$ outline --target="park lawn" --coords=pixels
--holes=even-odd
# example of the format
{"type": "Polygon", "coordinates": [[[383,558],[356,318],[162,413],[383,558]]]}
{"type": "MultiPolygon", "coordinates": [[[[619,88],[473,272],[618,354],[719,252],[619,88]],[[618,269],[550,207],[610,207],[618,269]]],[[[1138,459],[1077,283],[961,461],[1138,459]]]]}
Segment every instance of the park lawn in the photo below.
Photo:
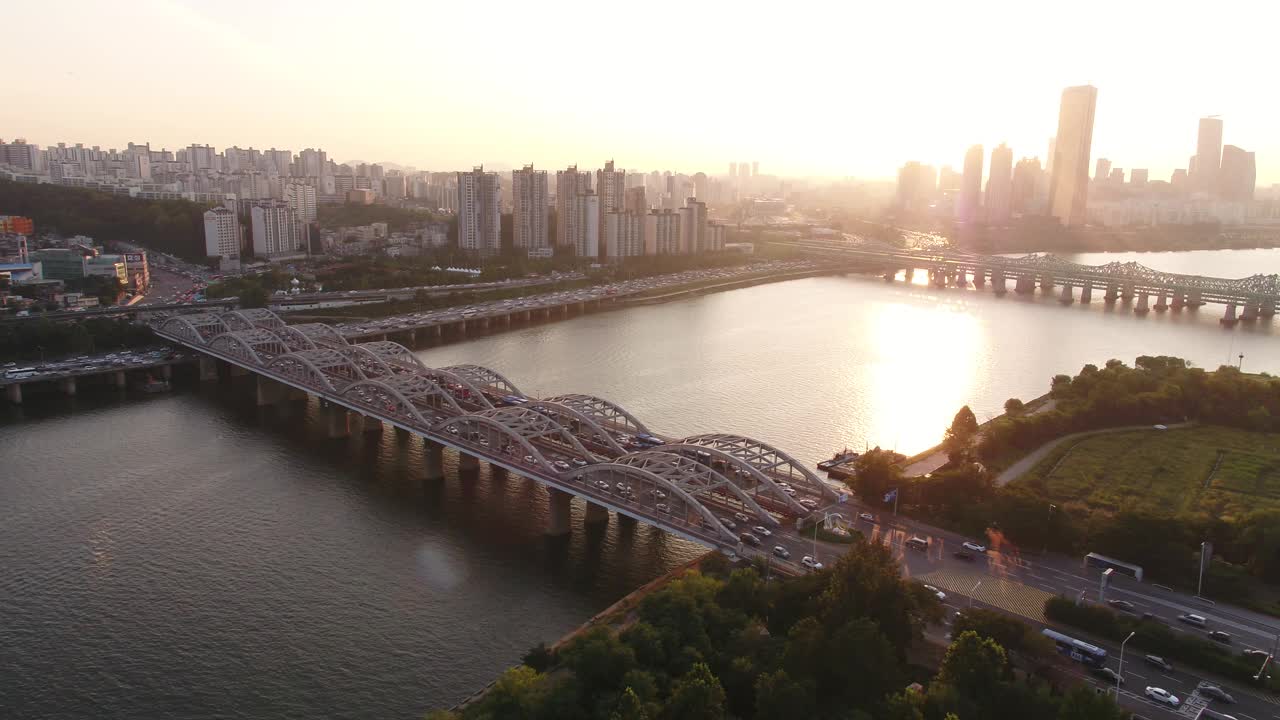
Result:
{"type": "Polygon", "coordinates": [[[1197,426],[1161,431],[1145,429],[1101,434],[1066,443],[1054,450],[1017,482],[1037,491],[1053,502],[1108,514],[1126,510],[1149,511],[1161,515],[1204,514],[1232,521],[1255,509],[1280,508],[1280,434],[1257,433],[1217,426],[1197,426]]]}

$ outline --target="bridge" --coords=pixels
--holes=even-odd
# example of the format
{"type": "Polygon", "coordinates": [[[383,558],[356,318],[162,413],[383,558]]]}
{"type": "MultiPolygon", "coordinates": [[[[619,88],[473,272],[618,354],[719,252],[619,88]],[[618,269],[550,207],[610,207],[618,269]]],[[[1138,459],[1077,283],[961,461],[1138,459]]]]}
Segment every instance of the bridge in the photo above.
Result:
{"type": "Polygon", "coordinates": [[[1102,291],[1105,302],[1133,301],[1133,311],[1138,314],[1199,307],[1208,303],[1225,305],[1222,323],[1228,325],[1274,316],[1280,301],[1280,274],[1258,274],[1239,279],[1227,279],[1165,272],[1153,269],[1136,262],[1115,262],[1094,266],[1074,263],[1050,254],[1034,254],[1021,257],[992,256],[945,250],[914,251],[866,241],[860,243],[805,241],[797,245],[808,253],[862,262],[883,271],[886,280],[893,280],[901,270],[909,281],[917,269],[927,270],[931,283],[939,287],[973,285],[981,289],[989,281],[994,293],[1007,293],[1009,281],[1013,281],[1016,294],[1033,294],[1038,286],[1044,294],[1056,293],[1063,304],[1075,303],[1078,292],[1080,303],[1091,303],[1095,290],[1102,291]]]}
{"type": "Polygon", "coordinates": [[[492,369],[474,365],[428,368],[405,346],[385,340],[354,344],[328,324],[312,323],[289,325],[267,309],[173,316],[154,325],[155,334],[199,353],[201,379],[217,379],[220,365],[233,374],[256,374],[258,403],[268,405],[292,395],[317,396],[325,409],[327,432],[335,438],[349,433],[353,419],[367,430],[379,430],[386,424],[424,439],[427,477],[443,478],[443,449],[456,450],[462,471],[477,470],[480,463],[542,483],[550,496],[549,534],[569,533],[570,501],[575,495],[587,501],[586,522],[606,520],[608,509],[712,548],[747,556],[766,551],[744,544],[731,517],[748,518],[743,524],[787,531],[842,498],[811,471],[783,451],[755,439],[729,434],[701,434],[677,439],[653,431],[634,415],[604,398],[568,393],[543,399],[527,396],[509,379],[492,369]]]}

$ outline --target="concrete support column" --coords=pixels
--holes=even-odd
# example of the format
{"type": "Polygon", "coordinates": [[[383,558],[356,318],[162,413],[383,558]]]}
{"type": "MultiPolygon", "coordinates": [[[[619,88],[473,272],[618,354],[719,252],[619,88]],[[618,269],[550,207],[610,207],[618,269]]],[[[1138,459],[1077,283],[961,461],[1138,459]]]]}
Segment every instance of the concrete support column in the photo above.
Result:
{"type": "Polygon", "coordinates": [[[1251,322],[1256,321],[1258,316],[1258,305],[1252,302],[1246,301],[1242,308],[1241,321],[1251,322]]]}
{"type": "Polygon", "coordinates": [[[1072,286],[1068,285],[1063,285],[1059,299],[1059,303],[1066,305],[1072,304],[1074,301],[1072,286]]]}
{"type": "Polygon", "coordinates": [[[114,372],[112,378],[114,386],[120,389],[126,388],[127,381],[126,378],[126,373],[122,370],[114,372]]]}
{"type": "Polygon", "coordinates": [[[1031,275],[1023,275],[1017,277],[1015,284],[1015,292],[1019,294],[1030,294],[1034,292],[1035,286],[1035,278],[1031,275]]]}
{"type": "Polygon", "coordinates": [[[1184,293],[1180,292],[1174,292],[1172,298],[1171,307],[1175,310],[1181,310],[1186,304],[1186,297],[1184,293]]]}
{"type": "Polygon", "coordinates": [[[1226,308],[1224,317],[1220,319],[1220,323],[1227,326],[1234,326],[1238,321],[1237,314],[1237,307],[1235,303],[1229,303],[1226,308]]]}
{"type": "Polygon", "coordinates": [[[349,414],[346,409],[338,406],[331,405],[323,411],[325,425],[326,435],[329,439],[343,438],[348,437],[350,431],[349,426],[349,414]]]}
{"type": "Polygon", "coordinates": [[[978,268],[974,274],[974,283],[976,287],[981,288],[985,286],[986,280],[986,268],[978,268]]]}
{"type": "Polygon", "coordinates": [[[22,404],[22,385],[18,383],[14,383],[6,386],[6,395],[9,402],[13,404],[22,404]]]}
{"type": "Polygon", "coordinates": [[[1260,309],[1260,315],[1264,317],[1271,317],[1275,315],[1277,310],[1276,301],[1272,300],[1262,302],[1260,309]]]}
{"type": "Polygon", "coordinates": [[[201,355],[198,360],[199,366],[199,378],[201,382],[216,382],[219,378],[217,362],[214,358],[201,355]]]}
{"type": "Polygon", "coordinates": [[[172,365],[162,365],[161,368],[161,375],[164,380],[170,380],[172,377],[172,365]]]}
{"type": "Polygon", "coordinates": [[[72,396],[76,395],[77,389],[76,377],[68,377],[59,381],[58,384],[60,391],[67,396],[72,396]]]}
{"type": "Polygon", "coordinates": [[[378,418],[365,415],[361,415],[361,431],[367,434],[380,433],[383,431],[383,422],[378,418]]]}
{"type": "Polygon", "coordinates": [[[441,325],[437,324],[431,327],[432,336],[435,340],[439,340],[442,336],[443,329],[441,325]]]}
{"type": "Polygon", "coordinates": [[[580,314],[585,314],[587,311],[587,304],[584,300],[583,302],[578,303],[578,310],[580,314]]]}
{"type": "Polygon", "coordinates": [[[229,367],[229,372],[232,377],[240,377],[250,374],[247,369],[235,364],[227,363],[229,367]]]}
{"type": "Polygon", "coordinates": [[[561,536],[569,534],[571,530],[570,522],[571,516],[571,503],[572,495],[556,488],[547,487],[549,505],[548,524],[545,533],[552,536],[561,536]]]}
{"type": "Polygon", "coordinates": [[[1115,283],[1109,283],[1104,297],[1105,301],[1109,302],[1113,302],[1119,298],[1118,287],[1115,283]]]}
{"type": "Polygon", "coordinates": [[[915,270],[913,267],[905,268],[904,275],[905,281],[909,283],[913,281],[915,270]]]}
{"type": "Polygon", "coordinates": [[[457,327],[459,336],[465,336],[468,328],[468,324],[466,320],[462,320],[457,323],[457,327]]]}
{"type": "Polygon", "coordinates": [[[609,518],[609,511],[603,506],[587,502],[584,522],[589,525],[603,523],[607,523],[609,518]]]}
{"type": "Polygon", "coordinates": [[[1194,307],[1198,307],[1204,304],[1201,291],[1197,290],[1194,290],[1189,293],[1187,301],[1188,306],[1194,307]]]}
{"type": "Polygon", "coordinates": [[[1132,299],[1136,293],[1134,285],[1131,283],[1127,283],[1122,286],[1121,297],[1126,300],[1132,299]]]}
{"type": "Polygon", "coordinates": [[[1050,273],[1046,273],[1041,276],[1040,284],[1042,292],[1047,293],[1051,293],[1055,285],[1054,277],[1050,273]]]}
{"type": "Polygon", "coordinates": [[[1086,281],[1083,287],[1081,294],[1080,302],[1084,304],[1090,304],[1093,286],[1092,281],[1086,281]]]}
{"type": "Polygon", "coordinates": [[[464,472],[471,472],[478,471],[480,464],[479,458],[464,452],[459,452],[459,469],[464,472]]]}
{"type": "Polygon", "coordinates": [[[991,277],[994,294],[1001,295],[1007,293],[1007,287],[1005,275],[1003,270],[993,270],[991,277]]]}
{"type": "Polygon", "coordinates": [[[285,390],[286,386],[262,376],[257,376],[256,381],[256,402],[258,406],[274,405],[285,399],[287,394],[285,390]]]}
{"type": "Polygon", "coordinates": [[[1150,309],[1149,304],[1149,295],[1145,292],[1138,294],[1138,301],[1134,309],[1134,313],[1141,315],[1148,313],[1150,309]]]}
{"type": "Polygon", "coordinates": [[[416,330],[409,330],[406,334],[407,341],[409,346],[412,347],[416,345],[417,338],[417,334],[416,330]]]}
{"type": "Polygon", "coordinates": [[[954,287],[964,287],[968,286],[967,273],[962,269],[956,272],[954,276],[953,283],[954,287]]]}
{"type": "Polygon", "coordinates": [[[1167,299],[1167,291],[1161,290],[1157,297],[1157,301],[1154,305],[1154,309],[1159,312],[1163,312],[1167,310],[1169,306],[1167,299]]]}
{"type": "Polygon", "coordinates": [[[444,473],[443,454],[444,447],[440,444],[430,440],[425,440],[424,449],[424,462],[427,480],[440,480],[444,478],[444,473]]]}

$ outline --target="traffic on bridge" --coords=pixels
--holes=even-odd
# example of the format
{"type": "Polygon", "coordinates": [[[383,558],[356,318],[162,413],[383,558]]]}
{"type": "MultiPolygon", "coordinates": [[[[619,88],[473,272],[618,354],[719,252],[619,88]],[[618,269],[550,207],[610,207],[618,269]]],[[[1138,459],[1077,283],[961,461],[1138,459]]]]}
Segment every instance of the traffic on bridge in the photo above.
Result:
{"type": "Polygon", "coordinates": [[[257,375],[259,402],[278,400],[287,387],[319,397],[337,414],[345,432],[347,411],[422,436],[427,444],[428,476],[442,477],[442,448],[458,450],[462,469],[475,468],[480,460],[546,485],[551,498],[551,534],[568,533],[569,503],[573,495],[588,501],[588,522],[610,509],[701,544],[737,555],[770,554],[787,566],[790,552],[769,540],[775,533],[794,535],[802,520],[815,517],[844,498],[807,468],[782,451],[757,440],[729,434],[704,434],[675,439],[655,432],[619,405],[590,395],[568,394],[542,399],[526,396],[514,383],[494,370],[474,365],[428,368],[407,348],[390,340],[353,344],[334,328],[318,323],[288,325],[271,311],[261,309],[177,316],[163,320],[154,328],[158,335],[201,353],[201,377],[216,377],[218,360],[257,375]]]}

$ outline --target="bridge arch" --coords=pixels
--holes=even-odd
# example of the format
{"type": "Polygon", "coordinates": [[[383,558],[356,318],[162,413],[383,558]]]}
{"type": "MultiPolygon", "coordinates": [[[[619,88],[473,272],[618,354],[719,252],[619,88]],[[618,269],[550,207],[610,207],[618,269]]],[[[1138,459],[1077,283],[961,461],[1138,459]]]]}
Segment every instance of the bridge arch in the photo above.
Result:
{"type": "Polygon", "coordinates": [[[418,370],[430,370],[409,348],[392,341],[375,341],[355,344],[382,360],[386,365],[394,367],[398,366],[403,369],[418,370]]]}
{"type": "Polygon", "coordinates": [[[240,310],[232,310],[223,314],[224,322],[234,330],[248,330],[256,328],[275,330],[287,325],[273,312],[264,308],[251,308],[240,310]]]}
{"type": "Polygon", "coordinates": [[[598,424],[605,423],[614,426],[633,434],[650,432],[640,420],[620,406],[607,400],[594,396],[582,394],[567,394],[544,399],[545,401],[565,405],[572,408],[585,415],[592,417],[598,424]]]}
{"type": "Polygon", "coordinates": [[[378,378],[390,376],[396,373],[378,354],[372,352],[361,344],[352,344],[335,348],[335,350],[349,359],[369,378],[378,378]]]}
{"type": "Polygon", "coordinates": [[[571,451],[578,457],[594,459],[596,456],[584,447],[574,434],[551,417],[522,406],[504,407],[484,411],[476,414],[493,419],[530,441],[546,438],[559,441],[566,451],[571,451]]]}
{"type": "Polygon", "coordinates": [[[295,331],[307,337],[315,346],[328,345],[344,345],[348,344],[345,338],[332,327],[323,323],[304,323],[288,326],[295,331]]]}
{"type": "Polygon", "coordinates": [[[705,464],[714,464],[718,462],[731,470],[720,474],[748,493],[758,493],[762,487],[770,497],[784,504],[794,512],[802,516],[807,515],[812,512],[783,490],[774,479],[747,462],[714,446],[674,443],[655,448],[662,451],[689,457],[705,464]],[[699,453],[704,453],[710,457],[700,458],[699,453]]]}
{"type": "Polygon", "coordinates": [[[304,350],[316,349],[317,346],[311,338],[297,330],[295,326],[285,325],[273,331],[289,349],[290,352],[294,352],[304,350]]]}
{"type": "Polygon", "coordinates": [[[482,437],[486,442],[482,445],[489,448],[487,452],[504,456],[512,462],[524,464],[530,464],[522,458],[526,456],[533,459],[532,463],[537,469],[553,474],[558,472],[542,453],[528,439],[499,420],[482,414],[468,414],[443,420],[431,427],[431,432],[438,435],[452,436],[454,442],[466,445],[479,445],[482,437]],[[507,452],[501,442],[505,440],[513,447],[513,452],[507,452]]]}
{"type": "Polygon", "coordinates": [[[182,341],[197,345],[206,345],[214,337],[232,330],[217,314],[209,313],[178,315],[166,319],[160,326],[160,331],[173,336],[182,341]]]}
{"type": "Polygon", "coordinates": [[[478,405],[485,410],[492,410],[494,406],[479,388],[466,379],[447,370],[434,368],[425,368],[423,375],[451,393],[456,401],[458,399],[478,405]]]}
{"type": "Polygon", "coordinates": [[[450,366],[443,369],[465,378],[472,384],[484,388],[488,388],[505,395],[513,395],[524,397],[523,393],[505,377],[496,371],[482,366],[469,364],[450,366]]]}
{"type": "Polygon", "coordinates": [[[405,395],[395,387],[379,379],[372,379],[353,382],[342,390],[342,397],[355,403],[376,409],[379,412],[424,429],[429,428],[432,424],[405,395]]]}
{"type": "Polygon", "coordinates": [[[259,328],[252,328],[224,333],[213,338],[208,344],[211,349],[218,350],[246,362],[261,366],[274,357],[287,354],[291,351],[279,336],[267,330],[259,328]]]}
{"type": "Polygon", "coordinates": [[[627,451],[617,440],[591,417],[571,406],[560,403],[543,400],[533,400],[521,406],[552,417],[562,426],[569,429],[573,422],[579,423],[585,430],[588,437],[597,437],[602,438],[599,442],[607,446],[619,455],[625,455],[627,451]]]}
{"type": "Polygon", "coordinates": [[[758,504],[747,492],[716,470],[691,458],[657,449],[637,452],[618,458],[615,463],[644,468],[682,488],[691,495],[708,495],[716,491],[723,491],[735,497],[763,523],[779,526],[778,521],[758,504]]]}
{"type": "Polygon", "coordinates": [[[627,503],[637,505],[656,518],[668,517],[673,525],[683,528],[698,528],[696,532],[703,533],[709,531],[723,542],[736,546],[739,542],[737,536],[722,523],[709,508],[704,505],[681,485],[649,469],[635,465],[611,462],[586,466],[570,472],[566,478],[586,482],[601,482],[608,488],[598,488],[611,493],[618,483],[632,486],[635,498],[627,503]],[[662,490],[668,497],[660,500],[653,490],[662,490]],[[659,504],[666,504],[666,510],[657,508],[659,504]]]}
{"type": "Polygon", "coordinates": [[[322,348],[313,350],[299,351],[276,357],[268,363],[267,367],[286,376],[291,380],[305,384],[317,385],[335,393],[353,382],[367,379],[359,368],[347,358],[336,350],[329,348],[322,348]]]}
{"type": "Polygon", "coordinates": [[[761,473],[782,476],[829,501],[836,501],[839,495],[821,480],[815,473],[781,450],[760,441],[732,434],[704,434],[685,438],[681,444],[714,448],[733,456],[749,464],[761,473]]]}

